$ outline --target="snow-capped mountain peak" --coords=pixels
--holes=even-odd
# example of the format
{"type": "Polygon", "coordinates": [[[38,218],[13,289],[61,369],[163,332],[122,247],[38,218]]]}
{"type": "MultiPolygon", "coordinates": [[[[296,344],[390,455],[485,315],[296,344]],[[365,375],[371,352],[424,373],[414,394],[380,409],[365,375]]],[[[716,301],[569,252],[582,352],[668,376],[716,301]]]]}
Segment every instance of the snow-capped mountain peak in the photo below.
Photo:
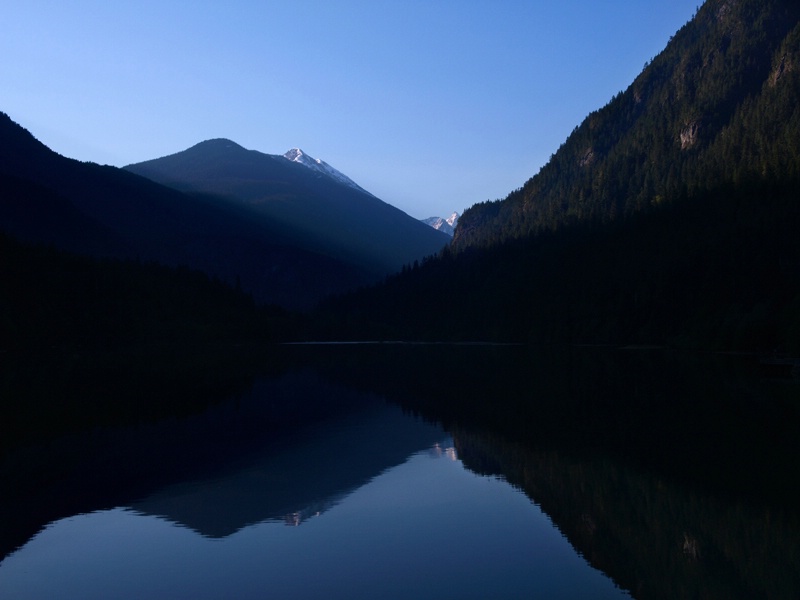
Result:
{"type": "Polygon", "coordinates": [[[350,187],[365,193],[369,193],[347,176],[323,161],[312,157],[299,148],[292,148],[283,155],[289,161],[298,163],[310,169],[326,175],[339,182],[350,187]]]}
{"type": "Polygon", "coordinates": [[[451,236],[454,235],[454,231],[458,221],[459,216],[457,212],[453,212],[447,219],[440,217],[432,217],[421,220],[426,224],[438,230],[451,236]]]}
{"type": "Polygon", "coordinates": [[[284,157],[293,162],[297,162],[311,168],[316,168],[323,162],[306,154],[300,148],[292,148],[284,154],[284,157]]]}

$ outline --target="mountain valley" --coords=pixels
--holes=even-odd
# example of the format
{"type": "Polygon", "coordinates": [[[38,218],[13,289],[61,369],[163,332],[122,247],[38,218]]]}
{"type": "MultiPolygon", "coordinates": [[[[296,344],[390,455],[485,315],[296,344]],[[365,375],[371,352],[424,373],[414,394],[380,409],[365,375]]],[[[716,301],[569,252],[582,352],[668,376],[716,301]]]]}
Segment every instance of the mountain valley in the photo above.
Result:
{"type": "Polygon", "coordinates": [[[781,353],[800,351],[800,253],[796,233],[800,224],[800,111],[800,7],[778,0],[707,1],[631,84],[605,106],[587,116],[540,171],[502,200],[475,204],[462,215],[419,221],[371,195],[343,173],[295,148],[283,155],[263,154],[222,138],[208,140],[174,154],[117,169],[67,159],[49,150],[7,116],[2,116],[0,229],[13,238],[95,258],[150,262],[200,271],[263,303],[306,312],[324,300],[322,307],[304,317],[294,337],[517,341],[540,343],[668,345],[781,353]]]}

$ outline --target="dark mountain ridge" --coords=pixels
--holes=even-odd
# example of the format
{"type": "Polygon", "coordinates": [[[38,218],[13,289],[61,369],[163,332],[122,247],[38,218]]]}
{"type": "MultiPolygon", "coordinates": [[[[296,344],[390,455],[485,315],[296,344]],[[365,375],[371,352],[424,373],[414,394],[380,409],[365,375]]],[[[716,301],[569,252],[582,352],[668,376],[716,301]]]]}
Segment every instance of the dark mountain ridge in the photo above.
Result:
{"type": "Polygon", "coordinates": [[[271,155],[246,149],[228,139],[215,139],[202,142],[186,150],[165,157],[127,166],[127,170],[180,190],[207,193],[224,198],[233,206],[244,208],[296,232],[305,247],[357,266],[380,277],[400,270],[403,266],[438,252],[449,242],[449,237],[424,225],[400,210],[364,191],[345,184],[324,173],[288,159],[283,155],[271,155]]]}
{"type": "Polygon", "coordinates": [[[310,249],[305,234],[292,230],[283,223],[208,194],[182,192],[121,169],[73,160],[56,154],[5,115],[0,114],[0,230],[24,241],[50,244],[67,251],[103,258],[128,258],[199,269],[232,285],[238,284],[260,302],[273,303],[292,308],[307,308],[329,294],[342,292],[378,279],[375,274],[355,265],[310,249]]]}

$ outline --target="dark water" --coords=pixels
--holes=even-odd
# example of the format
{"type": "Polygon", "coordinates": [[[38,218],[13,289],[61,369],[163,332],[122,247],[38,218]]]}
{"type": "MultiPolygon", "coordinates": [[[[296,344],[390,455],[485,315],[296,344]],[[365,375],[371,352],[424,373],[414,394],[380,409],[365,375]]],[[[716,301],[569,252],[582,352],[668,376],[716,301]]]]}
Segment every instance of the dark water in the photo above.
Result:
{"type": "MultiPolygon", "coordinates": [[[[2,486],[0,542],[0,598],[621,598],[796,598],[800,592],[800,496],[796,489],[800,389],[797,380],[742,359],[678,356],[657,352],[628,352],[573,349],[554,353],[520,347],[385,346],[284,347],[262,358],[270,366],[218,387],[216,396],[187,394],[176,414],[160,414],[151,407],[168,405],[169,397],[132,400],[110,382],[98,387],[119,407],[85,430],[49,431],[35,443],[22,441],[5,449],[0,469],[2,486]],[[148,419],[136,418],[128,403],[149,405],[148,419]]],[[[79,388],[61,385],[66,401],[79,388]]],[[[162,385],[174,399],[177,385],[162,385]]],[[[103,400],[83,400],[83,405],[95,407],[103,400]]]]}

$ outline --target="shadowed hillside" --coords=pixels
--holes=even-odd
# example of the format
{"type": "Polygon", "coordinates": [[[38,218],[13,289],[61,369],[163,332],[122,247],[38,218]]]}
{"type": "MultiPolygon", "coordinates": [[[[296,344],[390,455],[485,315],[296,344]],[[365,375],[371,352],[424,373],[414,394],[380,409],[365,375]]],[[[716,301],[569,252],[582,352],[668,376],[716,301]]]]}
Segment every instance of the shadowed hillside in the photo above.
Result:
{"type": "Polygon", "coordinates": [[[292,308],[308,308],[328,294],[341,292],[375,280],[377,276],[359,267],[309,249],[300,235],[277,221],[208,195],[183,193],[120,169],[72,160],[52,152],[3,113],[0,117],[0,231],[26,241],[49,244],[65,250],[96,257],[128,258],[155,261],[170,266],[185,266],[203,271],[232,285],[238,284],[260,302],[273,303],[292,308]]]}
{"type": "Polygon", "coordinates": [[[216,139],[203,142],[176,154],[125,167],[130,171],[178,189],[212,194],[225,199],[231,207],[243,208],[280,225],[282,231],[293,231],[300,246],[357,266],[380,277],[400,270],[403,266],[438,252],[449,242],[449,237],[428,227],[396,208],[359,189],[279,155],[270,155],[243,148],[230,140],[216,139]]]}

